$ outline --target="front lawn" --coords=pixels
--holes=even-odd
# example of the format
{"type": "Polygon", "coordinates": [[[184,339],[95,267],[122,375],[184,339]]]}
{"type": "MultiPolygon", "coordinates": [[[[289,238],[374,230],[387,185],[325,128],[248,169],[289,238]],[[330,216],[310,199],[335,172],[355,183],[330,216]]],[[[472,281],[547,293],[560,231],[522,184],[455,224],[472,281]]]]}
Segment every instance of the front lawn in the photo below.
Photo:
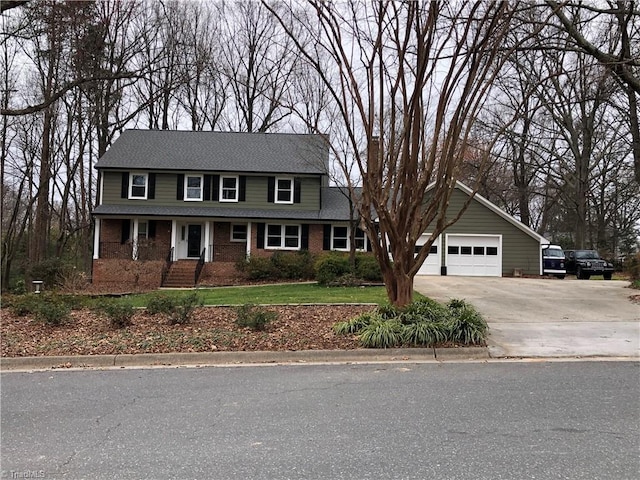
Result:
{"type": "MultiPolygon", "coordinates": [[[[256,304],[268,305],[301,304],[375,304],[380,305],[388,302],[385,288],[381,286],[365,287],[331,287],[321,286],[315,283],[306,283],[302,284],[287,284],[235,287],[202,288],[197,290],[198,295],[205,305],[233,305],[256,304]]],[[[132,295],[128,297],[136,307],[145,307],[152,296],[163,295],[180,297],[189,294],[193,290],[163,290],[150,293],[132,295]]],[[[414,299],[423,298],[419,293],[414,292],[414,299]]]]}

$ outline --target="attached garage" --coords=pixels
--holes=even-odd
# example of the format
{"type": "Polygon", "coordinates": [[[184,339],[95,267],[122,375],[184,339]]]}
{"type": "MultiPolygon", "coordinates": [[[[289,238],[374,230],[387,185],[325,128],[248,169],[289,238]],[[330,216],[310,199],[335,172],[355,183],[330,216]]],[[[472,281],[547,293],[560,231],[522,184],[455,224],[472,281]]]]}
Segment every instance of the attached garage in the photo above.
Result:
{"type": "MultiPolygon", "coordinates": [[[[542,259],[541,246],[549,242],[530,228],[523,224],[483,197],[476,194],[463,215],[438,238],[418,275],[501,276],[510,276],[519,274],[542,275],[542,259]]],[[[458,181],[450,199],[447,220],[455,218],[462,207],[472,193],[470,189],[458,181]]],[[[417,243],[422,246],[429,237],[426,232],[417,243]]]]}
{"type": "MultiPolygon", "coordinates": [[[[441,248],[440,246],[441,242],[441,237],[438,237],[431,246],[429,256],[428,256],[418,272],[418,275],[441,275],[441,254],[440,256],[441,248]]],[[[416,244],[416,253],[426,243],[430,236],[430,234],[423,234],[416,244]]]]}
{"type": "Polygon", "coordinates": [[[474,276],[502,276],[501,259],[501,235],[459,235],[452,234],[446,236],[447,251],[445,255],[447,268],[448,275],[474,276]]]}

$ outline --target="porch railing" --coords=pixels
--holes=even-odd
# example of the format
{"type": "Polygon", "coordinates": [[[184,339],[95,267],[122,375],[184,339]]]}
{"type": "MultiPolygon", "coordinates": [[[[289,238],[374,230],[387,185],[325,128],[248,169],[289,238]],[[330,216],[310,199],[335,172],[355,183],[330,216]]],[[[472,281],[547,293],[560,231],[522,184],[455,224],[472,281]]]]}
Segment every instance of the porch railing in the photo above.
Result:
{"type": "Polygon", "coordinates": [[[100,242],[99,249],[99,258],[112,259],[131,259],[133,252],[131,243],[109,242],[100,242]]]}
{"type": "Polygon", "coordinates": [[[165,263],[162,270],[161,283],[162,287],[164,285],[172,264],[173,263],[174,249],[175,248],[171,247],[165,259],[165,263]]]}
{"type": "Polygon", "coordinates": [[[197,285],[199,278],[205,263],[205,256],[206,248],[202,250],[202,251],[196,266],[195,272],[194,285],[197,285]]]}
{"type": "MultiPolygon", "coordinates": [[[[100,242],[99,249],[99,258],[110,259],[133,259],[133,244],[130,242],[123,243],[117,242],[100,242]]],[[[165,251],[161,245],[153,243],[144,243],[140,242],[137,246],[137,260],[143,261],[162,260],[165,256],[165,251]]]]}

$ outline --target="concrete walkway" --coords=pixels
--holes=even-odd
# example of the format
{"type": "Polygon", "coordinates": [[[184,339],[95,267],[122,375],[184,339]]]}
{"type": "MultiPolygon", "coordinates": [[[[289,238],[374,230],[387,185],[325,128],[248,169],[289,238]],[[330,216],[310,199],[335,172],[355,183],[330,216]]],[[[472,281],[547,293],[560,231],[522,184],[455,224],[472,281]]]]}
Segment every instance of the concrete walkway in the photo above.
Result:
{"type": "Polygon", "coordinates": [[[453,298],[465,299],[476,307],[484,316],[490,326],[489,349],[492,358],[509,357],[611,357],[640,358],[640,304],[632,302],[630,297],[640,292],[628,288],[628,282],[598,280],[580,281],[569,277],[563,280],[546,279],[482,277],[421,276],[416,278],[415,287],[417,291],[438,301],[447,301],[453,298]]]}

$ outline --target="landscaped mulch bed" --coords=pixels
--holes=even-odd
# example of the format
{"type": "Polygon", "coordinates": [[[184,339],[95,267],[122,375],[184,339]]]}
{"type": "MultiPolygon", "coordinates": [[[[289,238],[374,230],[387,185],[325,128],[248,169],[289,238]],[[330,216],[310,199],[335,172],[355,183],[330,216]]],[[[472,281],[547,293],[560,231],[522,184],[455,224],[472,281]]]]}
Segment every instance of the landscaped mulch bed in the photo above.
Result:
{"type": "Polygon", "coordinates": [[[278,318],[268,325],[264,331],[255,331],[237,326],[235,309],[230,307],[203,307],[196,310],[192,321],[185,325],[170,325],[163,315],[149,315],[142,311],[135,313],[132,325],[121,329],[112,328],[108,319],[90,310],[73,311],[70,321],[60,326],[50,326],[37,321],[32,316],[18,317],[8,308],[2,309],[0,326],[1,342],[1,356],[6,357],[71,355],[126,354],[153,353],[225,351],[279,351],[353,349],[358,348],[358,340],[353,336],[337,336],[331,328],[335,322],[350,319],[364,312],[371,311],[373,306],[338,305],[334,306],[274,306],[265,308],[278,313],[278,318]]]}

